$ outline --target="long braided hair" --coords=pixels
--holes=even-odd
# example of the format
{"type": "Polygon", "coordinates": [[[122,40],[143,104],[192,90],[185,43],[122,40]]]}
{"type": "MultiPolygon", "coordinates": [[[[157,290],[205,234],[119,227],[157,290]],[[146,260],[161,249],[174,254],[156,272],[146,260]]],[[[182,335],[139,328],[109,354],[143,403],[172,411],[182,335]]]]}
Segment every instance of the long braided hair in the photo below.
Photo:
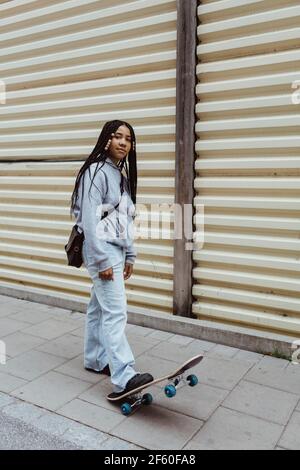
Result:
{"type": "Polygon", "coordinates": [[[131,149],[128,155],[129,170],[127,163],[127,156],[118,165],[121,172],[124,167],[128,179],[130,194],[133,203],[136,204],[137,180],[136,149],[136,140],[135,133],[131,125],[124,121],[116,120],[105,122],[97,142],[93,150],[80,169],[77,175],[74,188],[71,198],[70,216],[71,215],[76,203],[80,181],[86,170],[94,163],[98,163],[91,183],[91,187],[96,174],[104,164],[107,157],[109,157],[109,150],[105,150],[106,145],[111,136],[111,134],[116,132],[119,127],[123,125],[129,129],[131,134],[131,149]],[[102,166],[98,169],[99,163],[102,162],[102,166]]]}

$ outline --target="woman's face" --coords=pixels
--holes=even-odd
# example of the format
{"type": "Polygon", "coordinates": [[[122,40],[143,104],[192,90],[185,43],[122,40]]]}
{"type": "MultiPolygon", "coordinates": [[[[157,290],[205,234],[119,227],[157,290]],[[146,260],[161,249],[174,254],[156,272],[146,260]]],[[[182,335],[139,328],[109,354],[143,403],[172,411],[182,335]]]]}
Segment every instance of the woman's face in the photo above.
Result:
{"type": "Polygon", "coordinates": [[[111,142],[109,147],[109,151],[110,155],[116,162],[120,161],[126,157],[130,150],[132,145],[131,141],[131,137],[130,130],[126,126],[122,125],[115,131],[114,135],[111,139],[111,142]]]}

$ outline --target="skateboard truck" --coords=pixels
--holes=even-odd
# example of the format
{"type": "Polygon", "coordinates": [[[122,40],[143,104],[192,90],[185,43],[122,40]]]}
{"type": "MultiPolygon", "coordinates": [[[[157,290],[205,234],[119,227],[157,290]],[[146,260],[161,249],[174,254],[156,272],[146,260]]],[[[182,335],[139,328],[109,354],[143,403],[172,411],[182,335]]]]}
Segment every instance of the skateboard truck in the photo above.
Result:
{"type": "Polygon", "coordinates": [[[153,399],[152,395],[149,393],[143,394],[140,392],[131,397],[133,401],[133,403],[126,402],[121,405],[121,410],[123,414],[127,416],[128,415],[132,413],[134,409],[144,404],[145,405],[149,405],[152,403],[153,399]]]}
{"type": "Polygon", "coordinates": [[[180,376],[175,377],[173,383],[166,385],[164,390],[167,397],[170,398],[174,397],[176,395],[177,389],[179,385],[182,381],[187,382],[189,386],[194,386],[198,383],[198,379],[196,375],[192,374],[185,379],[183,375],[178,375],[180,376]]]}

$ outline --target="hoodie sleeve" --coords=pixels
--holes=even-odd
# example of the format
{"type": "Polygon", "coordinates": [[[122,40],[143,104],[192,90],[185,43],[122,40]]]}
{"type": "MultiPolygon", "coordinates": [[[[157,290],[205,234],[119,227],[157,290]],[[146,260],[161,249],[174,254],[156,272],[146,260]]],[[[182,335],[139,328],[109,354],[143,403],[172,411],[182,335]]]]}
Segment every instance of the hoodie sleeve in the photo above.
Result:
{"type": "Polygon", "coordinates": [[[98,266],[99,273],[111,267],[111,263],[107,254],[107,242],[97,237],[96,231],[98,222],[101,220],[101,211],[99,211],[99,206],[102,207],[107,188],[106,187],[106,182],[104,173],[100,170],[96,173],[92,186],[91,185],[95,169],[92,164],[90,167],[91,171],[90,173],[88,168],[84,174],[79,188],[80,194],[83,194],[83,198],[81,202],[81,213],[82,227],[84,234],[87,251],[88,262],[98,266]],[[83,193],[82,192],[82,182],[83,184],[83,193]]]}
{"type": "Polygon", "coordinates": [[[130,245],[127,247],[126,252],[125,262],[130,264],[134,264],[136,259],[137,253],[136,254],[136,250],[134,247],[133,240],[130,245]]]}

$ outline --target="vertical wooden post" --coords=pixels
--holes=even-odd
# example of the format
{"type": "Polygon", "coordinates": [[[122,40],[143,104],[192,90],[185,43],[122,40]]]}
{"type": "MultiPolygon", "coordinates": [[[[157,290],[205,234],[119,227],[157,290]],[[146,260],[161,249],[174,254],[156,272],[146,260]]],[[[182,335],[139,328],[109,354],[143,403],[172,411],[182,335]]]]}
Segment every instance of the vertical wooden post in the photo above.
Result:
{"type": "MultiPolygon", "coordinates": [[[[176,90],[176,149],[175,204],[181,206],[182,222],[184,218],[184,204],[192,205],[194,196],[194,179],[195,139],[196,71],[197,57],[196,53],[197,43],[197,0],[177,0],[177,67],[176,90]]],[[[186,245],[190,240],[186,239],[183,226],[182,227],[182,238],[174,240],[174,282],[173,305],[173,314],[192,318],[192,250],[187,250],[186,245]]],[[[175,224],[181,223],[177,215],[175,215],[175,224]]]]}

